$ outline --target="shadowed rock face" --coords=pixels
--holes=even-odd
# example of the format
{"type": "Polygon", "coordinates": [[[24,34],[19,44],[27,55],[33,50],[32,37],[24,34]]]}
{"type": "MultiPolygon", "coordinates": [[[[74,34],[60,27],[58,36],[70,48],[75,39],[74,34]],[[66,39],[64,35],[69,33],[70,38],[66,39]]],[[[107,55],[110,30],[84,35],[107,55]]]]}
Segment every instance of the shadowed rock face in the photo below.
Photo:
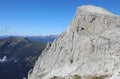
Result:
{"type": "MultiPolygon", "coordinates": [[[[29,79],[48,79],[54,76],[68,76],[76,74],[78,74],[82,76],[96,75],[96,74],[100,75],[105,74],[110,74],[111,76],[112,77],[108,79],[120,79],[119,75],[120,65],[120,21],[120,17],[113,15],[110,13],[106,13],[106,11],[102,12],[103,13],[96,11],[98,12],[89,11],[85,10],[85,11],[79,7],[77,10],[76,14],[72,21],[68,27],[67,30],[62,33],[52,44],[53,45],[48,45],[48,47],[44,50],[39,58],[36,63],[32,72],[29,73],[28,78],[29,79]]],[[[95,6],[91,6],[95,9],[93,10],[97,10],[95,6]]],[[[103,8],[99,8],[100,10],[103,8]]]]}

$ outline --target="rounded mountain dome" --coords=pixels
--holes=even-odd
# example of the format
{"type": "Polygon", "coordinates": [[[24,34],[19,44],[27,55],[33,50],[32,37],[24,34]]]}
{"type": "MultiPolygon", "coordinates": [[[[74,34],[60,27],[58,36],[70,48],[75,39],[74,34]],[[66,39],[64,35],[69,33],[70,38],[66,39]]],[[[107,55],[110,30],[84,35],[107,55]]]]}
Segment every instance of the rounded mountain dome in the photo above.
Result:
{"type": "Polygon", "coordinates": [[[97,13],[110,15],[115,15],[110,12],[100,7],[95,6],[91,5],[84,5],[79,7],[78,8],[79,11],[84,11],[97,13]]]}

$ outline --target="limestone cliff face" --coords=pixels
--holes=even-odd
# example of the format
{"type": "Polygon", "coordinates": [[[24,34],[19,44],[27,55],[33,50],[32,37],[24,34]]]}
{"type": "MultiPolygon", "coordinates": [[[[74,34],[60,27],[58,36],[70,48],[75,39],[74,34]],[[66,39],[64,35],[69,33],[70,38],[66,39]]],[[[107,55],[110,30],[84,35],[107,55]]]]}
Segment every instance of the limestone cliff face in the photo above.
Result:
{"type": "Polygon", "coordinates": [[[109,79],[120,79],[119,75],[120,65],[120,17],[116,16],[109,12],[101,8],[89,5],[89,7],[87,6],[81,6],[84,8],[78,7],[76,13],[71,23],[69,25],[66,31],[63,32],[52,44],[48,44],[48,45],[39,58],[36,62],[36,63],[33,70],[29,74],[28,79],[48,79],[54,76],[67,76],[71,75],[78,74],[82,76],[100,74],[98,75],[106,74],[110,74],[111,76],[111,78],[109,79]],[[90,8],[91,6],[92,8],[92,9],[90,8]]]}

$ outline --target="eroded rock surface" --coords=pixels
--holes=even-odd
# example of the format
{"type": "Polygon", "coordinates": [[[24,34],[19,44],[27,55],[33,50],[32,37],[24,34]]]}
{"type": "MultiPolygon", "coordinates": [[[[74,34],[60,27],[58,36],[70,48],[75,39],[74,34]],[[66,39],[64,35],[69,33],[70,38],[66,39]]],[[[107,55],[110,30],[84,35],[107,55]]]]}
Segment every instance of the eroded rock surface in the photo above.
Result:
{"type": "Polygon", "coordinates": [[[94,9],[92,10],[93,11],[89,10],[90,4],[89,7],[87,6],[78,7],[75,15],[72,21],[69,25],[66,31],[63,32],[52,44],[53,45],[47,45],[50,47],[48,47],[44,50],[42,54],[37,61],[32,72],[30,73],[29,74],[28,79],[48,79],[54,76],[68,76],[78,74],[81,76],[96,75],[102,75],[109,74],[111,75],[110,79],[120,79],[119,75],[120,67],[120,17],[116,16],[109,12],[100,8],[94,6],[90,6],[94,9]],[[86,10],[84,9],[83,8],[83,7],[87,8],[86,10]]]}

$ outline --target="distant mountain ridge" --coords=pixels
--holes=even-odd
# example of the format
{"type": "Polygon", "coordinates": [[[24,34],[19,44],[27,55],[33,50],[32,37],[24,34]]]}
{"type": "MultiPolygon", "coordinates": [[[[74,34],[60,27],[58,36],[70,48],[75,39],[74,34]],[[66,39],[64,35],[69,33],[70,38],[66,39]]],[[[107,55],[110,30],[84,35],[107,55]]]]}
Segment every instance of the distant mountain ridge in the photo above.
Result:
{"type": "Polygon", "coordinates": [[[36,37],[31,37],[31,40],[29,37],[13,36],[0,36],[0,79],[22,79],[23,77],[27,77],[27,74],[30,69],[34,67],[33,66],[35,62],[35,61],[41,53],[46,46],[46,44],[49,42],[51,42],[55,39],[47,37],[47,39],[47,40],[44,41],[44,39],[46,39],[46,38],[42,37],[42,42],[41,40],[41,36],[40,38],[38,37],[37,39],[38,41],[32,39],[36,39],[36,37]]]}
{"type": "Polygon", "coordinates": [[[26,37],[27,38],[32,41],[37,42],[49,42],[47,41],[51,42],[59,35],[49,35],[47,36],[38,36],[26,37]]]}
{"type": "Polygon", "coordinates": [[[44,42],[44,43],[48,42],[52,42],[58,35],[53,35],[41,36],[19,36],[15,35],[17,36],[0,36],[0,39],[4,39],[9,37],[20,38],[26,38],[30,40],[30,41],[37,42],[44,42]]]}

